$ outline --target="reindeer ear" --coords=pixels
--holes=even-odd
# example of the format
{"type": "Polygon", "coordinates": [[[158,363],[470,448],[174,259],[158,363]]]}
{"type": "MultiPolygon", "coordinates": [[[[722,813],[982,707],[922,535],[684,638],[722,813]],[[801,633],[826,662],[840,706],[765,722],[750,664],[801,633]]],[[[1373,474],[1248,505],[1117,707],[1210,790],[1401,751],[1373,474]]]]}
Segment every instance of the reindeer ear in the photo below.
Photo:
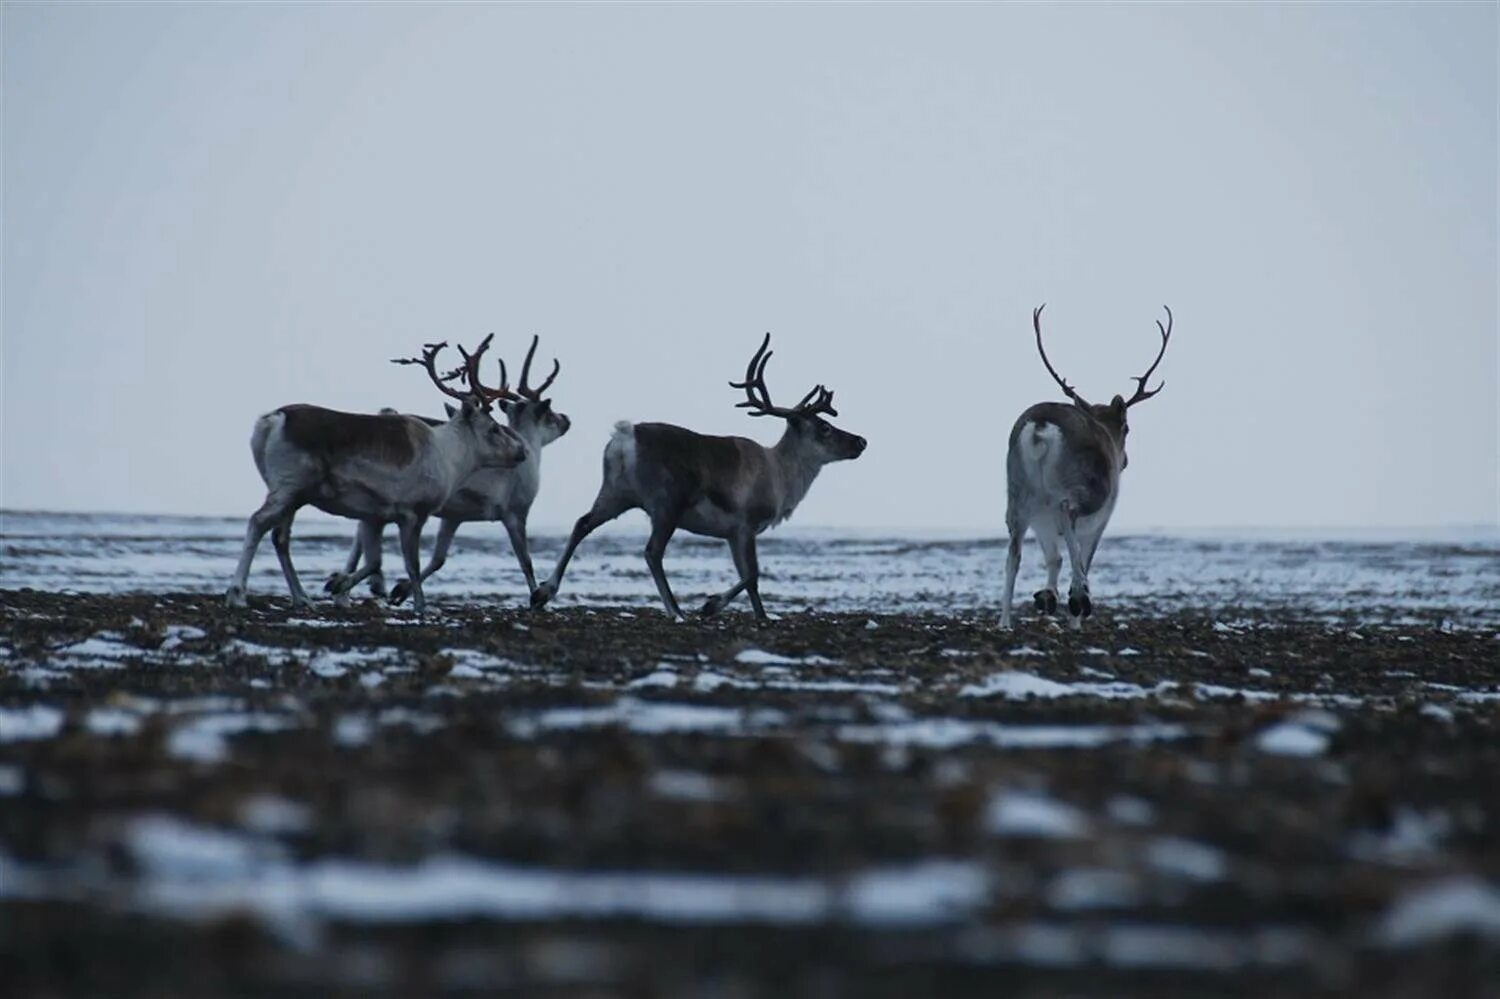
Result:
{"type": "Polygon", "coordinates": [[[450,420],[457,416],[459,411],[450,404],[445,403],[444,408],[448,417],[450,420]]]}
{"type": "Polygon", "coordinates": [[[1117,394],[1112,401],[1111,406],[1115,414],[1122,422],[1125,418],[1127,409],[1127,405],[1122,396],[1117,394]]]}

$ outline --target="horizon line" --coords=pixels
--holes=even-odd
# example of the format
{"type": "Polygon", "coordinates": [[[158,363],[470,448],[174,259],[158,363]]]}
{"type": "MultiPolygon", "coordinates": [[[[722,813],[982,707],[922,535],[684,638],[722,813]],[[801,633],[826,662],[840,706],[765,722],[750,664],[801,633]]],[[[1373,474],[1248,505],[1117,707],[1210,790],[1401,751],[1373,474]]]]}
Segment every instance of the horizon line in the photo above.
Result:
{"type": "MultiPolygon", "coordinates": [[[[1452,522],[1429,524],[1392,523],[1358,524],[1261,523],[1168,525],[1164,524],[1123,525],[1111,533],[1116,537],[1122,534],[1257,533],[1286,532],[1300,534],[1340,532],[1360,534],[1381,534],[1500,533],[1500,521],[1492,522],[1452,522]]],[[[777,526],[794,530],[847,531],[862,533],[885,532],[896,534],[903,532],[941,533],[977,537],[1005,537],[1003,518],[992,525],[881,524],[877,525],[857,525],[813,522],[793,523],[789,521],[777,526]]],[[[242,514],[186,513],[167,511],[143,511],[21,508],[0,507],[0,516],[29,516],[174,518],[195,520],[240,521],[248,519],[242,514]]],[[[573,527],[570,522],[529,524],[532,533],[566,533],[573,527]]],[[[313,520],[334,523],[348,519],[324,513],[313,508],[305,514],[313,520]]]]}

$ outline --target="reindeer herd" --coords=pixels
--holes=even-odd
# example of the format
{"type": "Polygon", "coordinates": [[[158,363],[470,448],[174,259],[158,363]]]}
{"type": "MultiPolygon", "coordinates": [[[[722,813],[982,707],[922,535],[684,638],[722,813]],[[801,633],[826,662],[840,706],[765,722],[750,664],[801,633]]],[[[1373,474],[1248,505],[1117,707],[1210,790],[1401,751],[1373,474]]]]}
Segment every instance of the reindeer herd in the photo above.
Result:
{"type": "MultiPolygon", "coordinates": [[[[745,592],[758,622],[768,621],[760,593],[756,537],[792,515],[824,465],[861,456],[867,441],[833,425],[833,393],[820,383],[790,407],[773,405],[764,375],[771,354],[769,333],[749,361],[743,381],[728,383],[746,394],[736,405],[754,417],[773,416],[786,422],[780,441],[769,447],[743,437],[709,436],[667,423],[616,423],[603,455],[603,481],[591,508],[579,518],[551,575],[538,585],[529,551],[526,521],[539,490],[542,449],[568,432],[571,421],[543,397],[561,371],[558,360],[539,386],[529,383],[538,341],[534,336],[513,390],[502,358],[497,386],[484,384],[480,365],[494,338],[486,337],[472,353],[458,346],[463,364],[445,373],[437,365],[446,343],[428,344],[419,356],[393,362],[422,367],[437,390],[454,400],[444,420],[384,410],[374,414],[345,413],[307,404],[288,405],[259,417],[251,434],[251,452],[268,494],[249,520],[243,549],[225,600],[232,607],[244,607],[247,575],[260,543],[268,531],[296,609],[311,605],[291,559],[291,527],[297,511],[306,505],[359,522],[344,570],[330,576],[324,589],[340,601],[361,581],[383,597],[382,536],[386,524],[396,524],[406,577],[389,591],[394,604],[410,596],[416,614],[426,613],[422,582],[443,566],[458,526],[471,520],[503,523],[527,583],[532,607],[542,608],[555,596],[577,547],[592,531],[628,511],[642,508],[651,523],[644,556],[668,615],[685,620],[662,565],[666,548],[677,529],[727,541],[739,580],[706,600],[699,613],[711,617],[745,592]],[[420,557],[420,532],[434,514],[441,521],[431,561],[424,569],[420,557]],[[506,425],[493,418],[498,406],[506,425]]],[[[1146,389],[1170,342],[1173,314],[1157,324],[1161,348],[1128,400],[1117,394],[1109,404],[1090,404],[1057,373],[1044,351],[1039,307],[1032,313],[1036,344],[1045,368],[1071,402],[1040,402],[1021,413],[1010,433],[1006,463],[1008,544],[1001,626],[1009,629],[1023,538],[1031,529],[1044,553],[1048,583],[1033,596],[1037,612],[1052,615],[1063,606],[1073,628],[1092,613],[1087,573],[1115,504],[1126,458],[1127,411],[1162,389],[1146,389]],[[1070,561],[1070,588],[1065,606],[1057,592],[1064,548],[1070,561]]]]}

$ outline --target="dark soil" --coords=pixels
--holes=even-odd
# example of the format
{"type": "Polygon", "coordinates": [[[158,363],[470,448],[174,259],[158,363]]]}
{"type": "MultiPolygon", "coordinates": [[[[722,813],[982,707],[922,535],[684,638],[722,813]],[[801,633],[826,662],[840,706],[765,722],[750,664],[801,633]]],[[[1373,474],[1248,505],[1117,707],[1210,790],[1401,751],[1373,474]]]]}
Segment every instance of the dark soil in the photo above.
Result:
{"type": "Polygon", "coordinates": [[[0,798],[0,855],[31,871],[93,871],[128,883],[134,871],[115,834],[124,819],[148,812],[233,830],[246,800],[270,794],[305,807],[311,823],[279,838],[300,860],[336,856],[400,865],[443,851],[540,867],[830,876],[932,858],[978,858],[996,872],[996,898],[964,923],[901,930],[846,925],[681,927],[636,920],[488,921],[323,926],[314,940],[294,940],[248,916],[193,922],[90,896],[21,898],[0,886],[0,988],[7,995],[428,994],[450,990],[557,996],[899,996],[975,994],[1500,995],[1500,956],[1494,943],[1463,936],[1403,949],[1379,944],[1379,919],[1404,892],[1454,873],[1500,881],[1500,702],[1456,696],[1500,689],[1500,642],[1487,633],[1408,625],[1341,627],[1243,611],[1257,626],[1225,629],[1209,613],[1122,619],[1101,611],[1080,634],[1028,617],[1006,635],[987,617],[791,614],[761,630],[744,614],[678,626],[653,611],[571,610],[543,613],[477,604],[445,603],[425,626],[370,603],[317,613],[358,627],[289,626],[285,602],[260,597],[239,614],[202,595],[83,596],[0,590],[0,630],[12,651],[0,664],[0,708],[61,707],[68,716],[56,737],[0,741],[0,763],[23,773],[21,787],[0,798]],[[1293,932],[1307,945],[1295,958],[1224,968],[1130,968],[1102,953],[1061,967],[1014,959],[990,944],[1018,926],[1190,926],[1244,940],[1273,929],[1293,932]],[[1185,725],[1187,738],[1080,749],[1002,749],[982,741],[941,749],[858,743],[835,737],[839,726],[888,720],[894,707],[912,716],[1025,724],[1185,725]],[[640,700],[778,709],[788,721],[769,733],[636,733],[615,725],[524,732],[507,723],[553,707],[605,704],[666,661],[682,676],[676,689],[631,689],[640,700]],[[184,759],[167,752],[171,712],[157,711],[134,734],[97,734],[85,724],[90,709],[230,697],[249,710],[296,711],[302,723],[285,731],[233,734],[222,762],[184,759]],[[1210,845],[1227,860],[1222,877],[1195,880],[1142,871],[1142,897],[1124,909],[1060,910],[1046,891],[1060,873],[1082,867],[1127,867],[1159,836],[1210,845]],[[749,648],[832,659],[799,675],[901,685],[892,695],[692,686],[698,670],[719,669],[749,648]],[[1089,835],[1075,839],[997,837],[984,828],[985,804],[997,788],[1035,788],[1092,816],[1089,835]],[[1144,700],[959,698],[956,691],[1006,668],[1057,680],[1179,684],[1144,700]],[[1262,752],[1255,740],[1269,726],[1320,705],[1339,720],[1325,753],[1303,758],[1262,752]],[[409,668],[369,688],[356,672],[324,679],[305,667],[312,649],[390,647],[409,668]],[[26,668],[48,666],[61,647],[107,630],[142,651],[115,669],[65,669],[39,682],[26,668]],[[1413,814],[1442,830],[1431,850],[1400,858],[1370,856],[1350,844],[1377,841],[1413,814]],[[439,717],[439,726],[384,726],[362,745],[335,737],[340,717],[396,708],[439,717]],[[454,673],[453,647],[481,650],[533,668],[498,684],[454,673]],[[650,782],[662,770],[706,775],[732,791],[712,801],[660,796],[650,782]],[[1354,701],[1194,696],[1194,683],[1354,701]],[[1150,805],[1145,827],[1105,819],[1122,796],[1150,805]],[[169,625],[194,625],[205,633],[160,651],[169,625]],[[287,657],[224,649],[228,639],[287,649],[287,657]]]}

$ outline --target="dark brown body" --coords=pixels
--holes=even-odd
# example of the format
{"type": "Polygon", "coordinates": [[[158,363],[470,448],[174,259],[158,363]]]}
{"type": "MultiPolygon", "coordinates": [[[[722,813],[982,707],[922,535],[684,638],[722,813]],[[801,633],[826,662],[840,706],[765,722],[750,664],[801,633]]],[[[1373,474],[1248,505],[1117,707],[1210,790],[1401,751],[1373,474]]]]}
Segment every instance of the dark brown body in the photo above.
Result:
{"type": "MultiPolygon", "coordinates": [[[[311,454],[326,457],[338,455],[360,455],[398,468],[408,466],[414,459],[421,441],[416,438],[426,430],[410,418],[401,415],[348,413],[306,404],[292,404],[276,410],[286,418],[282,429],[289,442],[311,454]]],[[[440,421],[431,421],[431,425],[438,425],[440,421]]]]}
{"type": "Polygon", "coordinates": [[[637,454],[636,476],[641,488],[668,497],[684,513],[683,528],[706,536],[727,537],[737,523],[748,521],[757,534],[772,524],[777,512],[771,467],[765,447],[744,437],[705,435],[666,423],[642,423],[634,425],[637,454]]]}

